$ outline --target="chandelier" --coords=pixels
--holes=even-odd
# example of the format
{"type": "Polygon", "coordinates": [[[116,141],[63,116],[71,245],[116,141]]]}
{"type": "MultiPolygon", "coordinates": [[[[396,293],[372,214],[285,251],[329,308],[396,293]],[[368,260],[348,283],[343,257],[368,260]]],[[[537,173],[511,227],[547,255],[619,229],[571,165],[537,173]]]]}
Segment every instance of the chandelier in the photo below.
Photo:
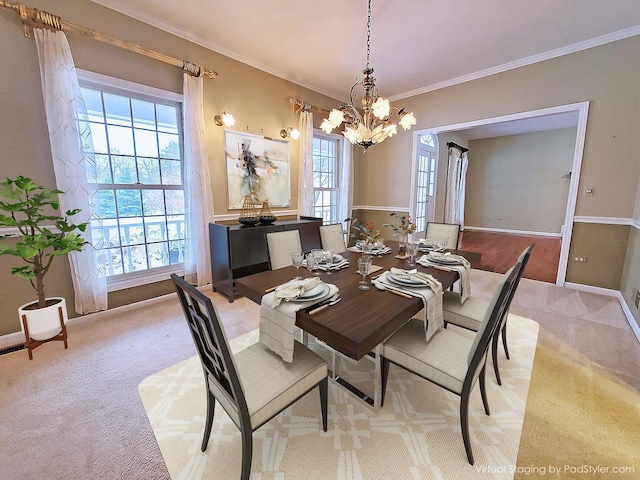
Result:
{"type": "Polygon", "coordinates": [[[352,143],[363,147],[365,154],[368,147],[380,143],[397,133],[397,126],[390,118],[392,108],[396,111],[400,126],[406,131],[416,124],[416,119],[412,112],[407,112],[403,109],[390,105],[389,100],[379,96],[376,84],[376,79],[373,75],[374,70],[370,65],[371,2],[368,0],[367,36],[367,48],[366,67],[362,72],[364,76],[361,82],[358,74],[355,78],[357,82],[350,88],[349,98],[350,104],[340,104],[337,109],[331,110],[327,119],[324,119],[320,127],[327,134],[344,123],[344,130],[342,134],[352,143]],[[364,92],[362,99],[362,113],[356,108],[354,99],[358,97],[356,90],[359,85],[364,92]]]}

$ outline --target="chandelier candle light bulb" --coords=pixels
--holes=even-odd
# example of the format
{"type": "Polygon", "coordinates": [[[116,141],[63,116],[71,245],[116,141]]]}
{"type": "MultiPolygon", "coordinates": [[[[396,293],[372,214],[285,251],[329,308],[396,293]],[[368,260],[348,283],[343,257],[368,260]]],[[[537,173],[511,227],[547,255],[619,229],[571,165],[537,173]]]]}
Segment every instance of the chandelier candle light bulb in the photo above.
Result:
{"type": "MultiPolygon", "coordinates": [[[[399,118],[398,124],[406,131],[418,122],[412,112],[407,112],[403,109],[390,105],[389,100],[380,97],[375,83],[374,70],[370,65],[371,0],[368,0],[367,36],[367,58],[362,81],[357,81],[351,88],[349,96],[350,104],[340,104],[337,109],[332,109],[327,119],[324,119],[320,127],[327,134],[344,123],[344,129],[342,133],[351,143],[363,147],[365,154],[368,147],[380,143],[397,133],[397,125],[391,121],[390,117],[392,108],[396,110],[399,118]],[[359,84],[365,90],[362,99],[362,113],[354,106],[356,97],[355,90],[359,84]]],[[[358,75],[355,80],[360,80],[358,75]]]]}

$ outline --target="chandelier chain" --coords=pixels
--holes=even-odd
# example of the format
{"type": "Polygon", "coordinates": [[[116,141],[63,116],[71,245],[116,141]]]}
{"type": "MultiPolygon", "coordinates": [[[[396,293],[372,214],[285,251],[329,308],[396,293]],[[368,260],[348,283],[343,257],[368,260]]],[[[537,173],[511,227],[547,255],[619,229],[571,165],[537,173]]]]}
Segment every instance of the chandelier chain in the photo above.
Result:
{"type": "Polygon", "coordinates": [[[371,24],[371,0],[368,0],[368,9],[367,30],[367,53],[366,68],[369,69],[370,67],[370,46],[371,24]]]}

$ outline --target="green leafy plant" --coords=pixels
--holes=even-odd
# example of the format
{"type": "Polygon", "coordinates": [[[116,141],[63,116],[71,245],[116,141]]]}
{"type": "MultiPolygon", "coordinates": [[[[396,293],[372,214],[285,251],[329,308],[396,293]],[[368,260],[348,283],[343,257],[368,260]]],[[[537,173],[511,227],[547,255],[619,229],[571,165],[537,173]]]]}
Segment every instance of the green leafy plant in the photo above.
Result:
{"type": "Polygon", "coordinates": [[[0,255],[12,255],[22,258],[26,265],[10,269],[13,275],[29,280],[37,295],[39,309],[47,306],[43,280],[49,269],[54,258],[75,251],[81,251],[88,242],[78,233],[86,230],[88,223],[74,224],[68,218],[79,213],[80,209],[68,210],[63,217],[55,214],[59,207],[58,196],[62,191],[38,186],[29,178],[18,176],[14,179],[6,179],[0,186],[0,226],[17,228],[18,234],[0,235],[0,255]],[[55,226],[55,231],[50,227],[55,226]]]}
{"type": "Polygon", "coordinates": [[[394,224],[384,223],[383,226],[391,227],[395,235],[408,235],[416,231],[417,225],[413,223],[411,217],[406,215],[401,215],[396,212],[393,212],[389,215],[396,218],[401,221],[399,225],[394,224]]]}
{"type": "Polygon", "coordinates": [[[362,222],[357,219],[353,218],[347,218],[344,222],[351,222],[351,229],[357,231],[350,234],[351,238],[358,238],[366,241],[372,243],[376,242],[381,236],[381,231],[375,228],[373,222],[362,222]]]}

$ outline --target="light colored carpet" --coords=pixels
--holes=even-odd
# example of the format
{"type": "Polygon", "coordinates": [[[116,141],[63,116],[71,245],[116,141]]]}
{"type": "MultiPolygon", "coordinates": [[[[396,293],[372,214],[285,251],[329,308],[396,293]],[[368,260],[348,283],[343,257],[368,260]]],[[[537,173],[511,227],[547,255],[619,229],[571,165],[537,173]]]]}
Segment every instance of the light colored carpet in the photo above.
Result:
{"type": "MultiPolygon", "coordinates": [[[[474,466],[468,465],[460,431],[459,397],[394,366],[391,367],[385,406],[377,413],[368,408],[343,389],[330,382],[328,433],[322,432],[318,391],[313,391],[255,432],[252,466],[252,478],[261,480],[286,478],[363,480],[378,479],[478,479],[513,478],[538,332],[538,323],[512,314],[509,320],[509,343],[511,361],[501,356],[502,388],[496,384],[492,369],[488,368],[487,383],[491,417],[484,414],[478,385],[472,393],[470,416],[472,445],[476,461],[474,466]]],[[[200,452],[206,402],[202,369],[197,357],[192,357],[146,378],[139,384],[139,393],[172,479],[236,478],[240,475],[241,455],[240,434],[223,409],[218,406],[207,452],[200,452]]],[[[257,331],[232,340],[233,351],[239,351],[257,340],[257,331]]],[[[351,371],[357,379],[362,373],[351,371]]]]}

